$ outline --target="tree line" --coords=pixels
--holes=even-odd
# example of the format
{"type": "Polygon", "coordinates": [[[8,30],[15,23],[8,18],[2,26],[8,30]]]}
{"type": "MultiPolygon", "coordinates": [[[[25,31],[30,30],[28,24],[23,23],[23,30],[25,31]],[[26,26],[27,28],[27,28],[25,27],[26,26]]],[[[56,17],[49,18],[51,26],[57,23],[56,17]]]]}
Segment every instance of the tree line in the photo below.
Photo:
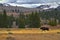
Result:
{"type": "Polygon", "coordinates": [[[56,26],[58,24],[60,24],[60,11],[56,9],[55,10],[47,11],[41,11],[37,12],[37,11],[30,13],[32,14],[25,15],[22,13],[19,14],[19,17],[16,18],[12,15],[9,16],[6,14],[6,10],[3,10],[3,13],[0,13],[0,28],[12,28],[13,22],[15,21],[17,26],[19,27],[17,28],[27,28],[25,27],[32,28],[37,28],[41,27],[41,20],[48,20],[49,22],[48,21],[47,25],[56,26]],[[57,19],[59,22],[57,24],[57,19]]]}

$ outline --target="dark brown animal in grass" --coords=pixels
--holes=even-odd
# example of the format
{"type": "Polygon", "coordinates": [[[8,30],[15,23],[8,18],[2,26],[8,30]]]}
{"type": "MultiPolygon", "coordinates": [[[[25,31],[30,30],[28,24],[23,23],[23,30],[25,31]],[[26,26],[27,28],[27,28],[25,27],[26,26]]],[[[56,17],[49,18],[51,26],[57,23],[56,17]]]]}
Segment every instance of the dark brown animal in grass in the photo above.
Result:
{"type": "Polygon", "coordinates": [[[44,31],[46,30],[49,31],[49,28],[45,27],[41,27],[40,29],[44,31]]]}

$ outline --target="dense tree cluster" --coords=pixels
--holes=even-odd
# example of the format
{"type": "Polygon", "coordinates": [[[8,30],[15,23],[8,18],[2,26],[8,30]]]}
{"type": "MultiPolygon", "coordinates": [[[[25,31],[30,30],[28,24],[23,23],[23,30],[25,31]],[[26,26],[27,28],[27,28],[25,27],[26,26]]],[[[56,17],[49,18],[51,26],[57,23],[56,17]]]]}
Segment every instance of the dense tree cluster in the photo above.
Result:
{"type": "Polygon", "coordinates": [[[11,28],[12,27],[13,19],[14,19],[13,16],[7,16],[6,11],[4,9],[2,14],[0,14],[0,28],[11,28]]]}
{"type": "Polygon", "coordinates": [[[12,15],[9,16],[7,15],[5,10],[2,11],[4,12],[0,14],[0,28],[12,28],[13,22],[15,21],[17,26],[19,27],[17,28],[26,28],[28,25],[28,28],[37,28],[41,27],[41,20],[48,20],[48,21],[47,25],[56,26],[57,24],[60,24],[60,10],[55,9],[55,10],[46,11],[42,11],[36,12],[38,11],[34,12],[30,13],[32,14],[25,15],[22,13],[20,13],[19,17],[16,18],[12,15]],[[58,23],[57,22],[58,19],[58,23]]]}
{"type": "Polygon", "coordinates": [[[32,15],[31,13],[29,16],[30,23],[29,24],[30,28],[39,28],[40,26],[40,17],[38,12],[33,13],[32,11],[32,15]]]}
{"type": "Polygon", "coordinates": [[[17,24],[19,28],[25,28],[25,16],[22,12],[22,14],[20,14],[18,18],[16,20],[16,26],[17,24]]]}

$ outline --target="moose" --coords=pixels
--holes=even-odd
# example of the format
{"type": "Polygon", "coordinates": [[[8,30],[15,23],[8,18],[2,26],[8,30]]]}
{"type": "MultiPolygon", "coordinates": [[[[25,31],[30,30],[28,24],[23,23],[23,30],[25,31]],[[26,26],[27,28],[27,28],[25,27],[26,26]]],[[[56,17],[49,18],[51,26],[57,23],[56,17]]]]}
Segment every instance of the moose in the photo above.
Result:
{"type": "Polygon", "coordinates": [[[46,30],[49,31],[49,28],[47,27],[41,27],[40,29],[44,31],[46,30]]]}

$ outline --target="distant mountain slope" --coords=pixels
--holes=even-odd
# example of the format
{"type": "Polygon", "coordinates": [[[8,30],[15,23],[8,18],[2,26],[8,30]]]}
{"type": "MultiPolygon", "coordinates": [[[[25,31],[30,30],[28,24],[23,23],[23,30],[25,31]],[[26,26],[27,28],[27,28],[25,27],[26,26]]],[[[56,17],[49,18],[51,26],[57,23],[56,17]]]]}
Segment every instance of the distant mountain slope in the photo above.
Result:
{"type": "Polygon", "coordinates": [[[41,5],[35,8],[45,9],[49,9],[50,5],[41,5]]]}
{"type": "MultiPolygon", "coordinates": [[[[3,4],[5,3],[6,6],[19,6],[29,8],[35,8],[40,6],[41,5],[50,5],[50,8],[57,8],[58,5],[59,7],[60,1],[60,0],[0,0],[0,3],[4,3],[3,4]]],[[[44,8],[44,7],[43,6],[43,8],[44,8]]]]}
{"type": "Polygon", "coordinates": [[[3,6],[3,9],[11,10],[18,9],[19,10],[28,11],[41,10],[49,10],[56,9],[54,8],[60,9],[60,4],[53,3],[52,5],[52,3],[42,4],[21,4],[9,3],[0,3],[0,7],[3,6]],[[4,7],[4,6],[8,6],[9,7],[4,7]],[[54,4],[54,5],[53,6],[53,4],[54,4]],[[56,5],[55,6],[55,4],[56,4],[56,5]],[[11,9],[9,9],[9,8],[10,8],[11,9]]]}

